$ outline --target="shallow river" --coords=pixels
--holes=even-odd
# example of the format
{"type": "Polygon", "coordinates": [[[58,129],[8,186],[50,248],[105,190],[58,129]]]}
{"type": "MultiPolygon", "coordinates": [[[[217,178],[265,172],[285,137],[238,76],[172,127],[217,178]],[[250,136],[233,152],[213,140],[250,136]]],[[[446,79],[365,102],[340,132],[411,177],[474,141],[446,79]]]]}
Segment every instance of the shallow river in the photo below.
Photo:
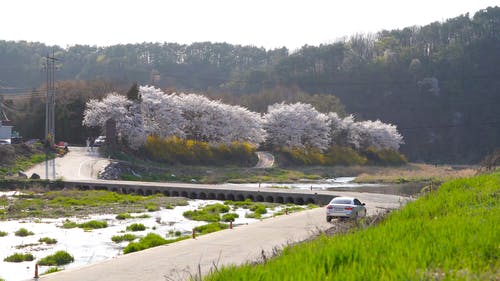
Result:
{"type": "MultiPolygon", "coordinates": [[[[67,218],[55,219],[31,219],[0,221],[0,231],[8,232],[8,236],[0,237],[0,277],[8,281],[26,280],[34,277],[35,261],[18,263],[4,262],[4,258],[15,253],[30,253],[34,255],[36,260],[60,250],[65,250],[75,257],[75,261],[64,268],[73,268],[113,258],[122,254],[122,250],[129,242],[119,244],[112,242],[111,237],[115,235],[122,235],[127,225],[134,223],[142,223],[148,228],[144,231],[132,232],[138,236],[144,236],[148,233],[153,232],[165,237],[176,238],[168,235],[171,231],[181,231],[183,235],[191,235],[193,228],[207,223],[189,220],[183,217],[182,212],[189,210],[194,210],[201,206],[221,202],[214,200],[189,200],[189,205],[176,207],[172,209],[165,209],[155,212],[147,212],[152,217],[144,219],[137,218],[124,220],[116,220],[114,215],[100,215],[90,216],[84,219],[68,218],[73,221],[78,222],[93,220],[105,220],[108,224],[107,228],[85,231],[79,228],[67,229],[59,228],[67,218]],[[19,228],[25,228],[35,234],[24,238],[13,235],[19,228]],[[43,237],[55,238],[58,242],[54,245],[39,244],[38,240],[43,237]],[[16,249],[16,246],[28,245],[35,244],[35,245],[16,249]]],[[[241,216],[234,221],[235,226],[254,222],[259,220],[245,218],[245,213],[250,211],[243,209],[231,210],[241,216]]],[[[274,212],[281,210],[280,206],[270,211],[262,217],[272,216],[274,212]]],[[[50,267],[39,267],[39,274],[44,272],[50,267]]],[[[13,195],[8,193],[1,193],[0,195],[13,195]]]]}
{"type": "Polygon", "coordinates": [[[418,194],[424,185],[419,183],[417,184],[413,183],[403,184],[376,184],[356,183],[352,181],[356,178],[354,177],[339,177],[337,178],[329,179],[320,181],[308,182],[284,183],[262,183],[234,184],[234,186],[253,187],[253,188],[264,187],[278,187],[299,189],[320,190],[343,191],[351,191],[377,193],[388,194],[407,196],[418,194]]]}

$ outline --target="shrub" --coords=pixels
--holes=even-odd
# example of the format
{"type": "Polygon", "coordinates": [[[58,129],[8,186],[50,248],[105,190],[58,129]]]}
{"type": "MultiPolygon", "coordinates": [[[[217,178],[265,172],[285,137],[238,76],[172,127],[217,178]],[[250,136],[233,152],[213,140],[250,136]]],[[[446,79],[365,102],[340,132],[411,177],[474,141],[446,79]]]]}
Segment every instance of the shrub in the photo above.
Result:
{"type": "Polygon", "coordinates": [[[126,234],[122,235],[112,236],[111,240],[116,243],[119,243],[125,241],[129,241],[129,242],[134,240],[138,237],[136,235],[132,234],[126,234]]]}
{"type": "Polygon", "coordinates": [[[151,212],[158,211],[160,209],[156,204],[152,203],[148,204],[145,207],[147,211],[151,212]]]}
{"type": "Polygon", "coordinates": [[[205,206],[203,209],[209,213],[225,213],[229,212],[230,208],[229,206],[218,203],[214,204],[213,204],[205,206]]]}
{"type": "Polygon", "coordinates": [[[185,211],[183,214],[184,217],[191,220],[199,221],[216,222],[220,220],[220,216],[219,214],[209,213],[204,210],[188,210],[190,211],[185,211]]]}
{"type": "Polygon", "coordinates": [[[133,217],[128,213],[121,213],[123,214],[119,214],[115,217],[118,221],[119,220],[131,219],[133,217]]]}
{"type": "Polygon", "coordinates": [[[68,220],[66,220],[61,227],[66,229],[78,227],[81,228],[88,230],[89,229],[94,229],[105,228],[108,226],[107,222],[94,220],[78,224],[78,223],[68,220]]]}
{"type": "Polygon", "coordinates": [[[34,260],[34,256],[30,253],[25,254],[19,253],[14,253],[14,254],[9,256],[4,259],[5,262],[13,262],[17,263],[27,261],[32,261],[34,260]]]}
{"type": "Polygon", "coordinates": [[[236,218],[240,217],[239,216],[238,214],[234,213],[227,213],[222,216],[222,220],[225,222],[234,222],[236,218]]]}
{"type": "Polygon", "coordinates": [[[101,221],[94,220],[86,222],[85,222],[78,225],[78,227],[85,229],[95,229],[106,228],[108,225],[106,221],[101,221]]]}
{"type": "Polygon", "coordinates": [[[249,209],[255,213],[260,215],[268,213],[267,212],[267,210],[265,206],[261,204],[256,204],[254,205],[249,209]]]}
{"type": "Polygon", "coordinates": [[[21,228],[15,232],[16,237],[17,236],[24,237],[31,235],[34,235],[34,233],[30,231],[29,231],[25,228],[21,228]]]}
{"type": "Polygon", "coordinates": [[[75,222],[68,220],[66,220],[61,227],[66,229],[75,228],[79,226],[80,225],[75,222]]]}
{"type": "Polygon", "coordinates": [[[194,228],[195,231],[201,234],[207,234],[213,232],[214,232],[229,228],[228,227],[228,225],[226,224],[215,222],[213,223],[212,223],[200,226],[194,228]]]}
{"type": "Polygon", "coordinates": [[[146,141],[145,148],[151,158],[155,160],[172,164],[175,163],[194,165],[204,164],[215,165],[238,164],[243,165],[251,165],[255,164],[257,160],[255,154],[255,147],[249,143],[243,142],[234,142],[229,145],[222,144],[217,146],[213,146],[206,142],[180,139],[176,136],[162,139],[156,136],[149,136],[146,141]]]}
{"type": "Polygon", "coordinates": [[[132,224],[126,227],[126,230],[129,231],[143,231],[147,228],[142,224],[138,223],[133,223],[135,224],[132,224]]]}
{"type": "Polygon", "coordinates": [[[41,238],[39,240],[40,243],[52,244],[56,244],[57,242],[57,240],[53,238],[45,237],[41,238]]]}
{"type": "Polygon", "coordinates": [[[333,145],[325,152],[325,165],[331,165],[329,166],[339,165],[343,165],[347,166],[352,165],[363,165],[367,163],[367,158],[361,155],[353,149],[349,147],[345,147],[341,146],[333,145]]]}
{"type": "Polygon", "coordinates": [[[68,264],[74,261],[74,257],[65,251],[58,251],[52,255],[47,256],[43,258],[38,261],[38,264],[42,266],[58,266],[68,264]]]}
{"type": "Polygon", "coordinates": [[[162,238],[160,235],[152,233],[148,233],[145,237],[141,238],[138,242],[132,242],[127,245],[124,250],[124,254],[126,254],[132,252],[143,250],[149,248],[158,246],[162,245],[166,243],[166,239],[162,238]]]}
{"type": "Polygon", "coordinates": [[[3,231],[0,231],[0,237],[3,237],[8,235],[8,233],[3,231]]]}
{"type": "Polygon", "coordinates": [[[217,203],[215,204],[208,205],[199,210],[189,211],[183,212],[183,216],[189,219],[199,221],[216,222],[220,221],[220,213],[225,213],[229,212],[230,208],[229,206],[223,204],[217,203]]]}
{"type": "Polygon", "coordinates": [[[371,147],[364,151],[363,152],[367,159],[369,164],[374,165],[379,165],[398,166],[403,165],[407,163],[406,157],[397,151],[393,150],[385,149],[377,150],[371,147]]]}

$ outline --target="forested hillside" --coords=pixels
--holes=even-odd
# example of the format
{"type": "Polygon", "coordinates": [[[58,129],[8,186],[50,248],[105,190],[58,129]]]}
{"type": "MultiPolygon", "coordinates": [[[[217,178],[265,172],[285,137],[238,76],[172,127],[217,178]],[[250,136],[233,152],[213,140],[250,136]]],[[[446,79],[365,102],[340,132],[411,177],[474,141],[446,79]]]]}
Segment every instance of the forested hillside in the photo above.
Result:
{"type": "MultiPolygon", "coordinates": [[[[471,16],[465,15],[420,27],[415,26],[397,30],[386,30],[367,35],[354,35],[334,43],[320,46],[307,46],[291,51],[285,48],[270,50],[257,47],[205,42],[186,45],[171,43],[149,43],[120,45],[108,47],[73,46],[66,49],[37,43],[0,41],[0,93],[13,93],[30,92],[34,87],[39,89],[43,78],[43,57],[49,53],[59,58],[56,76],[58,80],[94,80],[109,81],[97,87],[80,82],[59,83],[65,93],[80,93],[77,102],[71,102],[77,112],[68,122],[66,130],[79,126],[86,97],[99,95],[111,89],[127,89],[134,82],[141,84],[152,84],[168,90],[203,92],[230,102],[242,104],[253,110],[263,112],[267,106],[281,99],[304,102],[308,99],[317,107],[327,103],[326,111],[339,110],[355,114],[358,120],[376,120],[396,124],[406,143],[400,149],[410,160],[461,163],[478,161],[500,144],[500,7],[490,7],[471,16]],[[67,87],[71,85],[95,90],[95,93],[82,93],[81,89],[67,87]]],[[[23,120],[34,121],[31,110],[23,120]]],[[[23,127],[24,136],[37,135],[23,127]]],[[[13,111],[12,115],[24,115],[13,111]]],[[[32,124],[34,131],[39,126],[32,124]]]]}

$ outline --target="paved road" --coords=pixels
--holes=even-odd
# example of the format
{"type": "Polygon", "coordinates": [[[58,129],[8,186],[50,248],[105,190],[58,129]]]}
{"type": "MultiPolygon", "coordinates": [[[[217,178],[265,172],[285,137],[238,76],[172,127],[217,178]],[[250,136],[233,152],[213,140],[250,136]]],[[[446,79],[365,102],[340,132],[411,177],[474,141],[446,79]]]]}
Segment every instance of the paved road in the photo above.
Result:
{"type": "Polygon", "coordinates": [[[260,151],[256,152],[257,155],[259,160],[255,167],[256,168],[271,168],[274,164],[274,157],[271,153],[262,151],[260,151]]]}
{"type": "MultiPolygon", "coordinates": [[[[176,281],[187,280],[201,272],[202,276],[214,269],[214,264],[217,268],[233,264],[237,265],[262,259],[262,251],[267,257],[277,247],[304,240],[317,233],[328,228],[330,224],[325,222],[325,211],[323,207],[315,209],[268,219],[248,225],[238,226],[231,230],[225,230],[172,244],[158,247],[118,257],[114,259],[83,267],[42,276],[39,280],[46,281],[73,281],[77,280],[94,281],[153,280],[176,281]]],[[[397,206],[399,200],[397,196],[386,196],[384,207],[397,206]]],[[[368,209],[370,214],[375,213],[377,209],[374,205],[368,209]]]]}
{"type": "MultiPolygon", "coordinates": [[[[250,225],[239,226],[234,229],[222,231],[176,243],[118,257],[114,259],[83,267],[50,274],[39,278],[44,281],[59,280],[113,281],[134,280],[162,280],[169,281],[186,280],[198,274],[207,274],[212,268],[233,264],[241,264],[258,260],[262,257],[262,251],[268,255],[277,247],[291,243],[305,240],[318,231],[327,229],[331,224],[326,223],[324,207],[311,210],[264,220],[250,225]]],[[[83,148],[70,147],[70,153],[64,157],[56,159],[57,173],[67,179],[96,181],[97,172],[106,165],[108,160],[89,153],[83,148]]],[[[382,194],[347,192],[330,192],[334,195],[341,196],[356,196],[367,205],[368,214],[372,214],[387,208],[399,208],[405,199],[399,196],[382,194]]],[[[28,170],[28,175],[34,171],[44,176],[44,165],[28,170]]],[[[221,185],[211,187],[222,188],[228,188],[221,185]]],[[[147,185],[152,183],[137,183],[147,185]]]]}
{"type": "MultiPolygon", "coordinates": [[[[100,157],[95,148],[95,151],[89,151],[84,147],[69,147],[69,152],[63,157],[58,157],[55,159],[56,173],[56,178],[63,178],[69,180],[96,179],[100,171],[109,164],[109,160],[105,158],[100,157]]],[[[45,163],[34,166],[25,173],[30,177],[34,173],[36,173],[45,179],[45,163]]]]}

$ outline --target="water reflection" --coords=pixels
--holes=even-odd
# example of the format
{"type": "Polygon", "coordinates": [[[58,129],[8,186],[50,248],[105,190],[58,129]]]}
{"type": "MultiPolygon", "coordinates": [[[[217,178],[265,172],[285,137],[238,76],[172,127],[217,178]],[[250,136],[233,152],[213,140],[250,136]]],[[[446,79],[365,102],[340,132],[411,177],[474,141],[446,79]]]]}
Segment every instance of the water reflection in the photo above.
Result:
{"type": "Polygon", "coordinates": [[[420,183],[390,184],[380,184],[354,183],[355,177],[339,177],[325,180],[311,182],[311,181],[304,182],[284,183],[256,183],[234,184],[230,184],[236,187],[242,187],[257,188],[261,187],[282,188],[288,188],[310,190],[348,191],[365,192],[388,194],[407,196],[414,195],[420,192],[424,184],[420,183]]]}

